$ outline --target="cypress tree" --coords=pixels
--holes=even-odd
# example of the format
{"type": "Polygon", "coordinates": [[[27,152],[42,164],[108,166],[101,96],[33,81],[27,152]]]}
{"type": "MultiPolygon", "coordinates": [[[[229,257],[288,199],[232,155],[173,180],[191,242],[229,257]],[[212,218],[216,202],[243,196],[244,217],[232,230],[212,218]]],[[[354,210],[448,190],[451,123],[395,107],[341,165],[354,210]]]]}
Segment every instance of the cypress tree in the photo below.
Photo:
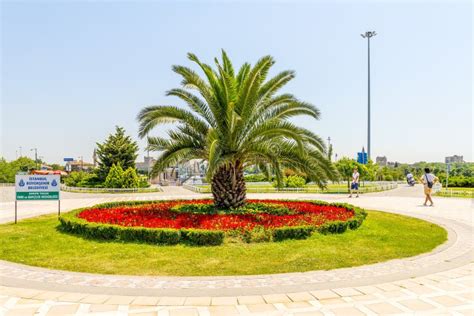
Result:
{"type": "Polygon", "coordinates": [[[103,144],[97,142],[97,150],[96,152],[99,163],[98,168],[98,176],[103,182],[106,178],[112,165],[120,165],[125,170],[129,168],[135,169],[135,161],[138,155],[138,146],[136,142],[132,140],[130,136],[126,136],[124,128],[117,126],[114,134],[110,134],[103,144]]]}

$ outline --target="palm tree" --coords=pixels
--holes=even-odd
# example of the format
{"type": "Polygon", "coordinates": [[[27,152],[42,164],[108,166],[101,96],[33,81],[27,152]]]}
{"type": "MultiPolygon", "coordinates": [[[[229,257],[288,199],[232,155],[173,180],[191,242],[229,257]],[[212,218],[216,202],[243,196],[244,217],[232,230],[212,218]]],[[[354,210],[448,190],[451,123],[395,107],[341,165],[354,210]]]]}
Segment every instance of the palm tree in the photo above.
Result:
{"type": "Polygon", "coordinates": [[[328,158],[325,146],[321,138],[310,131],[292,123],[287,119],[299,115],[306,115],[319,120],[320,112],[315,106],[299,100],[291,94],[276,94],[282,87],[296,76],[293,71],[284,71],[267,80],[268,73],[275,60],[270,56],[262,57],[253,67],[247,63],[243,64],[236,74],[231,62],[226,53],[222,50],[222,60],[215,59],[215,68],[202,62],[192,53],[188,53],[188,58],[199,66],[204,74],[203,78],[190,68],[182,66],[173,66],[173,71],[182,76],[182,88],[173,89],[167,92],[167,96],[176,96],[186,103],[190,110],[186,110],[175,106],[148,106],[139,113],[138,120],[140,124],[139,134],[143,139],[157,125],[174,122],[178,123],[176,128],[168,132],[169,138],[153,137],[148,136],[148,149],[162,152],[152,170],[152,175],[156,175],[167,167],[183,161],[195,158],[206,160],[208,164],[207,176],[211,183],[212,192],[216,207],[227,209],[239,207],[245,203],[246,189],[244,178],[244,167],[248,165],[258,165],[261,170],[275,175],[279,184],[282,179],[282,168],[288,168],[304,174],[323,188],[328,179],[334,179],[336,172],[328,158]]]}

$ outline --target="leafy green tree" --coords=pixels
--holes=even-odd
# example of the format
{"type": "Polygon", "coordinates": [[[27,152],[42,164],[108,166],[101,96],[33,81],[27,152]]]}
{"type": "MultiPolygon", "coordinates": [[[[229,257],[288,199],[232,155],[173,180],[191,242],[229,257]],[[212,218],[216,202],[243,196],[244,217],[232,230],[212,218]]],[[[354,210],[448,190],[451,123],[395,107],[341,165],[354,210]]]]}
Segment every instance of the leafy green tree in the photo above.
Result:
{"type": "Polygon", "coordinates": [[[334,145],[330,144],[328,150],[328,158],[331,162],[332,158],[333,150],[333,146],[334,145]]]}
{"type": "Polygon", "coordinates": [[[122,186],[124,188],[135,188],[139,187],[139,184],[140,180],[135,169],[130,167],[128,169],[124,171],[123,175],[122,186]]]}
{"type": "Polygon", "coordinates": [[[99,162],[98,171],[97,173],[100,179],[105,180],[113,164],[120,165],[123,169],[135,168],[135,161],[138,155],[138,146],[136,142],[132,140],[130,136],[126,136],[123,128],[117,126],[114,134],[110,134],[104,143],[97,143],[97,151],[96,151],[99,162]]]}
{"type": "Polygon", "coordinates": [[[374,164],[372,160],[369,160],[367,164],[365,165],[364,165],[367,171],[366,178],[366,180],[371,181],[376,181],[378,176],[380,176],[379,174],[380,166],[376,164],[374,164]]]}
{"type": "Polygon", "coordinates": [[[109,170],[109,172],[105,180],[104,185],[105,187],[110,188],[122,188],[123,185],[124,171],[120,164],[113,164],[109,170]]]}
{"type": "Polygon", "coordinates": [[[347,180],[348,187],[352,178],[353,170],[356,166],[360,175],[360,179],[363,180],[367,177],[368,173],[368,171],[365,165],[358,163],[356,160],[345,157],[343,157],[335,163],[335,165],[338,171],[340,176],[340,180],[347,180]]]}
{"type": "Polygon", "coordinates": [[[36,166],[35,161],[27,157],[19,157],[18,159],[8,162],[4,158],[0,158],[0,183],[15,183],[15,175],[19,172],[27,172],[30,170],[35,169],[36,166]]]}
{"type": "Polygon", "coordinates": [[[64,170],[64,167],[58,164],[50,164],[49,166],[54,170],[64,170]]]}
{"type": "Polygon", "coordinates": [[[243,170],[247,165],[256,164],[265,174],[269,169],[276,176],[277,182],[281,182],[283,168],[289,168],[302,173],[322,187],[326,184],[327,180],[335,178],[337,172],[327,157],[327,151],[321,138],[308,130],[291,123],[288,119],[298,115],[303,115],[319,119],[320,112],[315,106],[299,100],[291,94],[277,94],[279,90],[295,76],[294,71],[284,71],[269,79],[266,77],[275,60],[270,56],[262,57],[253,67],[246,62],[236,72],[226,53],[222,50],[222,60],[215,59],[215,68],[202,62],[193,54],[188,54],[188,58],[198,66],[204,74],[204,79],[193,70],[183,66],[173,66],[173,71],[181,76],[183,88],[173,89],[167,92],[168,96],[178,97],[189,107],[190,111],[174,106],[150,106],[143,109],[138,116],[140,124],[139,135],[144,138],[155,127],[163,123],[178,122],[177,128],[168,132],[169,138],[148,137],[148,149],[162,152],[151,172],[154,176],[171,165],[194,158],[208,160],[207,176],[211,181],[211,187],[215,205],[220,208],[234,208],[242,206],[246,199],[246,189],[243,170]]]}
{"type": "Polygon", "coordinates": [[[10,179],[10,174],[9,176],[10,170],[9,164],[3,157],[1,158],[0,159],[0,183],[9,183],[13,181],[9,181],[10,179]]]}

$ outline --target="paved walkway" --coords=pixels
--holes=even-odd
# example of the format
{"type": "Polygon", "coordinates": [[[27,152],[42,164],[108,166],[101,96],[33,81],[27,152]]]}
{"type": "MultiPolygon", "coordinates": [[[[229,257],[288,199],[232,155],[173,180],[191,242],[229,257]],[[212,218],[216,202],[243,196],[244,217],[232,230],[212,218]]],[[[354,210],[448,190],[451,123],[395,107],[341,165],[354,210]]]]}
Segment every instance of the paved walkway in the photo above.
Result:
{"type": "MultiPolygon", "coordinates": [[[[334,195],[296,194],[250,194],[251,198],[269,198],[322,199],[330,201],[347,201],[371,209],[376,209],[419,217],[442,225],[448,229],[448,242],[431,253],[406,259],[347,269],[271,275],[236,277],[142,277],[111,276],[48,270],[4,262],[0,262],[0,314],[73,315],[91,314],[104,315],[235,315],[239,314],[284,315],[360,315],[434,313],[461,315],[473,315],[474,266],[473,217],[472,201],[468,199],[436,199],[436,208],[422,207],[419,199],[420,187],[409,188],[403,186],[396,190],[364,195],[357,199],[334,195]]],[[[70,198],[63,201],[66,209],[99,203],[106,200],[203,197],[179,188],[168,188],[162,193],[127,196],[89,196],[84,199],[70,198]]],[[[54,207],[38,209],[36,205],[25,205],[20,217],[28,217],[47,212],[55,212],[54,207]]],[[[8,221],[12,209],[8,202],[0,204],[0,221],[8,221]]]]}

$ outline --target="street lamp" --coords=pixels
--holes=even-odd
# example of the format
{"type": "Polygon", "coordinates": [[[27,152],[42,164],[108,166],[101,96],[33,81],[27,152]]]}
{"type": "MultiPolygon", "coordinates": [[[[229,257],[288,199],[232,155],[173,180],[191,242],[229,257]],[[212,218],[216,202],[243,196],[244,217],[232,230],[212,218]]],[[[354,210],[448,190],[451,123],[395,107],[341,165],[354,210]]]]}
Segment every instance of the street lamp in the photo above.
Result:
{"type": "Polygon", "coordinates": [[[375,36],[376,35],[377,35],[375,31],[369,31],[360,35],[364,38],[367,38],[368,48],[368,139],[367,150],[368,160],[370,160],[371,156],[371,146],[370,141],[371,129],[371,125],[370,104],[370,38],[375,36]]]}
{"type": "Polygon", "coordinates": [[[39,167],[38,166],[38,159],[37,150],[39,149],[35,148],[31,148],[30,151],[34,151],[35,153],[35,168],[39,167]]]}

